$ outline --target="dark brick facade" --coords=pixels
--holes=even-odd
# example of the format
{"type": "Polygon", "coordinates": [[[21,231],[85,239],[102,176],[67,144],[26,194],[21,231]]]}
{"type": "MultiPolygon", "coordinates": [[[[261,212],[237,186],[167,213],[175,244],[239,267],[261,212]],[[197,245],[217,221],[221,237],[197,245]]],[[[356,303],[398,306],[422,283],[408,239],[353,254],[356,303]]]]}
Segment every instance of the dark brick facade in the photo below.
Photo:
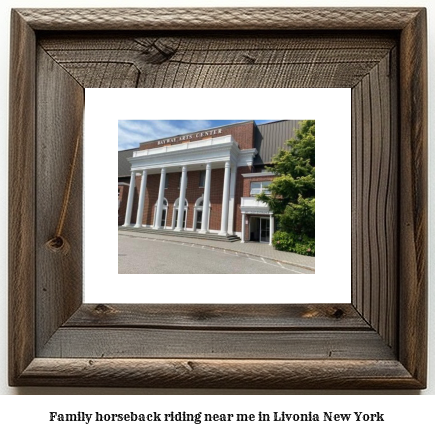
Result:
{"type": "MultiPolygon", "coordinates": [[[[254,121],[249,121],[224,127],[174,137],[157,141],[147,142],[140,145],[141,150],[159,147],[176,145],[188,141],[196,141],[213,137],[231,135],[239,145],[240,149],[252,149],[254,145],[254,133],[256,127],[254,121]],[[206,136],[198,138],[198,134],[206,136]]],[[[251,178],[243,178],[243,174],[253,173],[253,166],[237,167],[234,198],[233,232],[242,233],[241,197],[250,197],[250,182],[255,181],[263,181],[273,179],[273,174],[268,177],[262,176],[251,178]]],[[[221,228],[221,219],[224,177],[225,168],[213,168],[211,172],[209,230],[218,232],[221,228]]],[[[204,193],[204,188],[199,186],[200,182],[200,171],[187,171],[186,199],[188,204],[186,228],[192,230],[195,220],[195,203],[204,193]]],[[[152,174],[147,176],[147,181],[143,215],[141,225],[152,226],[154,222],[155,206],[157,201],[160,182],[160,174],[152,174]]],[[[168,181],[167,188],[165,188],[164,196],[168,203],[166,219],[166,228],[172,226],[175,201],[179,198],[180,192],[179,188],[181,172],[167,173],[168,181]]],[[[121,204],[118,221],[119,226],[124,224],[129,186],[121,186],[120,194],[121,204]]],[[[141,180],[141,176],[136,176],[134,198],[131,220],[130,224],[135,224],[141,180]]],[[[130,179],[122,179],[123,182],[129,183],[130,179]]],[[[244,233],[248,234],[247,226],[244,233]]]]}
{"type": "Polygon", "coordinates": [[[118,185],[118,202],[119,206],[118,211],[118,226],[123,224],[125,220],[126,209],[127,201],[129,186],[123,186],[118,185]]]}
{"type": "MultiPolygon", "coordinates": [[[[212,169],[211,174],[210,199],[210,214],[209,229],[214,230],[220,230],[223,192],[224,168],[220,169],[212,169]]],[[[201,197],[204,192],[204,188],[199,187],[200,177],[200,171],[188,171],[187,176],[186,199],[188,203],[187,222],[187,228],[192,228],[194,221],[194,209],[197,199],[201,197]]],[[[147,175],[147,183],[142,224],[145,225],[152,225],[155,211],[155,205],[158,198],[158,194],[160,182],[160,174],[147,175]]],[[[175,201],[179,198],[180,192],[179,188],[180,178],[180,172],[168,173],[168,188],[165,188],[164,196],[168,202],[168,212],[166,220],[166,226],[170,227],[172,223],[175,201]]],[[[136,177],[135,208],[137,214],[137,204],[140,187],[141,177],[136,177]]],[[[132,214],[132,222],[136,216],[132,214]]]]}
{"type": "Polygon", "coordinates": [[[242,174],[251,173],[251,168],[247,167],[240,167],[237,171],[237,177],[235,197],[235,232],[241,232],[242,228],[241,200],[243,196],[243,179],[242,174]]]}
{"type": "Polygon", "coordinates": [[[124,224],[126,212],[127,203],[129,188],[130,178],[118,178],[118,199],[119,203],[118,216],[118,225],[120,225],[124,224]],[[128,185],[123,185],[123,184],[127,184],[128,185]]]}
{"type": "Polygon", "coordinates": [[[249,149],[254,147],[254,129],[255,125],[254,121],[249,121],[243,123],[230,125],[230,126],[200,131],[198,132],[192,133],[192,138],[187,138],[188,135],[175,136],[168,139],[176,139],[175,141],[168,143],[160,144],[158,143],[165,139],[141,143],[140,150],[144,150],[166,146],[170,146],[178,144],[207,139],[229,135],[232,135],[234,139],[239,145],[240,149],[249,149]],[[205,134],[214,130],[216,131],[220,129],[222,132],[209,135],[208,136],[196,137],[196,134],[205,134]]]}

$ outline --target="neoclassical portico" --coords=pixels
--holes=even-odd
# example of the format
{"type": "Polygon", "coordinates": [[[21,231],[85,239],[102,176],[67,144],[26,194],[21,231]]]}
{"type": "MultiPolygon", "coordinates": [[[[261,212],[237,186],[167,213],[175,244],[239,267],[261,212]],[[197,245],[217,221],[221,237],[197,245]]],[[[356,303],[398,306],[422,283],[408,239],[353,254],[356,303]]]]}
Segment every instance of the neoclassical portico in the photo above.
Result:
{"type": "Polygon", "coordinates": [[[173,212],[177,212],[177,218],[172,227],[174,231],[181,231],[185,229],[183,222],[184,214],[184,207],[179,205],[186,203],[186,191],[188,187],[189,172],[198,171],[205,171],[205,175],[202,198],[198,198],[195,208],[194,224],[191,230],[198,230],[199,223],[197,217],[196,208],[201,211],[201,222],[199,232],[207,234],[210,230],[209,226],[210,216],[210,199],[213,174],[215,169],[223,169],[224,175],[222,190],[222,197],[220,225],[219,235],[223,236],[234,233],[234,216],[236,181],[237,168],[251,166],[257,150],[254,148],[241,150],[238,144],[231,135],[196,141],[175,145],[136,151],[129,160],[131,167],[130,188],[129,192],[124,226],[130,226],[136,180],[136,174],[141,175],[141,180],[135,228],[142,226],[142,219],[146,194],[147,178],[151,175],[159,174],[160,178],[153,229],[162,229],[162,213],[164,209],[166,175],[175,172],[180,173],[179,196],[177,200],[178,211],[174,206],[173,212]]]}

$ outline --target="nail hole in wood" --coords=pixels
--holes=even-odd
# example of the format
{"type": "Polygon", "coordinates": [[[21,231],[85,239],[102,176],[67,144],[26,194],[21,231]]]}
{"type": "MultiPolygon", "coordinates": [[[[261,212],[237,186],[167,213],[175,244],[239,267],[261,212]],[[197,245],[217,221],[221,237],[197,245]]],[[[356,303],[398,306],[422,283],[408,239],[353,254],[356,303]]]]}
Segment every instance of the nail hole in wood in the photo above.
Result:
{"type": "Polygon", "coordinates": [[[54,253],[61,253],[65,255],[69,252],[70,248],[69,244],[66,240],[66,239],[61,236],[56,236],[47,241],[45,245],[48,250],[54,253]]]}
{"type": "Polygon", "coordinates": [[[104,314],[111,313],[115,311],[116,310],[104,304],[99,304],[94,308],[94,312],[98,314],[104,314]]]}
{"type": "Polygon", "coordinates": [[[334,318],[339,319],[343,317],[344,315],[344,311],[341,309],[336,309],[334,313],[333,314],[334,318]]]}

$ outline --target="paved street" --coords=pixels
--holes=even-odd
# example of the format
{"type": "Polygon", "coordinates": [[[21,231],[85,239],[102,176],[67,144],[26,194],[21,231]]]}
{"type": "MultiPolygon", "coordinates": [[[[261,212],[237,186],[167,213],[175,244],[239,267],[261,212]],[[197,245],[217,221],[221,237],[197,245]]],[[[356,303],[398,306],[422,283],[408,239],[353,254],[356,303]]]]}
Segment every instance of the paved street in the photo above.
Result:
{"type": "Polygon", "coordinates": [[[226,243],[220,242],[222,246],[218,247],[201,243],[191,242],[191,240],[173,240],[168,237],[162,237],[156,238],[119,233],[118,238],[118,273],[123,274],[313,274],[314,270],[240,251],[236,251],[234,243],[226,243]]]}

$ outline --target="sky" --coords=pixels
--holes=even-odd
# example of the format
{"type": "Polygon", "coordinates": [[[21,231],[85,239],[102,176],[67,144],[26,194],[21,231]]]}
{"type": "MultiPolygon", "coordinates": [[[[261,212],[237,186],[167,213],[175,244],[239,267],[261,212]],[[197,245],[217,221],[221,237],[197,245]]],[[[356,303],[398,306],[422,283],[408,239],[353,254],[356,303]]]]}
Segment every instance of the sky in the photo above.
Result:
{"type": "MultiPolygon", "coordinates": [[[[118,120],[118,151],[133,148],[137,148],[141,142],[144,142],[178,135],[240,122],[245,120],[118,120]]],[[[274,120],[254,120],[258,124],[271,122],[274,120]]]]}

